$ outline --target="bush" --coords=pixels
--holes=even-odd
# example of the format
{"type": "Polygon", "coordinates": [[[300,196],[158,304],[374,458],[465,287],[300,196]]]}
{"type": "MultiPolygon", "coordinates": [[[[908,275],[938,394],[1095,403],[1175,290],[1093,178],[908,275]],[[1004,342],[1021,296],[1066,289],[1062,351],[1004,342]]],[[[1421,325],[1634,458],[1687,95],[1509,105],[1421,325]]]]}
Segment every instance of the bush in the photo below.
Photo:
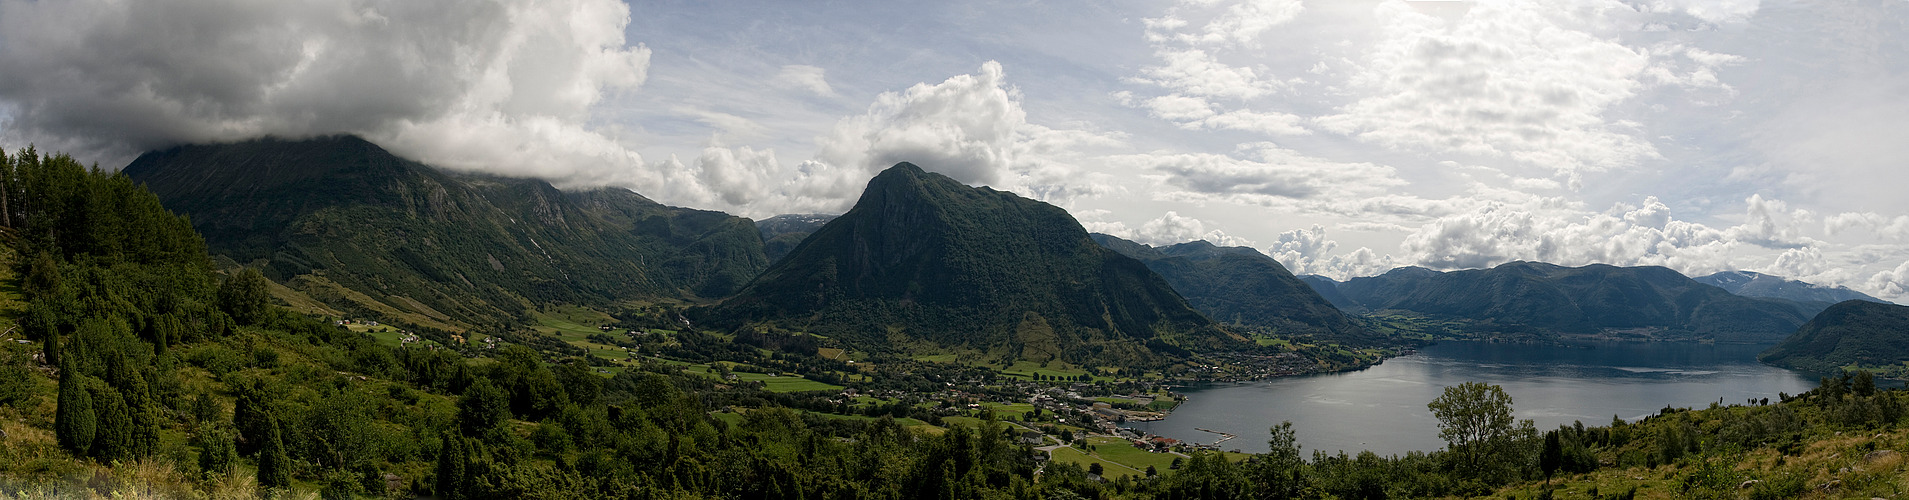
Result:
{"type": "Polygon", "coordinates": [[[186,361],[209,371],[216,377],[222,377],[226,374],[244,368],[247,364],[245,357],[234,351],[221,345],[213,344],[191,350],[186,357],[186,361]]]}

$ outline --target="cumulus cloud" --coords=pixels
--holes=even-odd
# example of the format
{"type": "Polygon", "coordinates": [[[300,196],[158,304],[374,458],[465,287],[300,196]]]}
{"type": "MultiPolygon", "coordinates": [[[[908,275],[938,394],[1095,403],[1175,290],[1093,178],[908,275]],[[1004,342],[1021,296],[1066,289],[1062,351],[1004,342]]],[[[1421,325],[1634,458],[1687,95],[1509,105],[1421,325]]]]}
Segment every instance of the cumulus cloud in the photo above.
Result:
{"type": "Polygon", "coordinates": [[[1293,273],[1321,275],[1336,280],[1344,281],[1353,277],[1376,275],[1400,266],[1391,255],[1382,255],[1367,247],[1361,247],[1341,255],[1328,255],[1339,243],[1326,237],[1325,227],[1314,225],[1309,228],[1288,231],[1280,234],[1278,241],[1266,251],[1293,273]]]}
{"type": "Polygon", "coordinates": [[[1615,21],[1604,14],[1628,12],[1632,9],[1619,2],[1578,2],[1569,7],[1538,2],[1478,2],[1461,16],[1449,19],[1421,13],[1399,2],[1380,4],[1376,13],[1382,26],[1379,39],[1352,77],[1352,84],[1365,96],[1316,121],[1323,128],[1387,147],[1504,158],[1574,176],[1579,170],[1625,167],[1659,156],[1653,144],[1605,122],[1604,111],[1644,89],[1643,74],[1654,67],[1651,53],[1599,35],[1596,30],[1615,21]]]}
{"type": "Polygon", "coordinates": [[[1813,219],[1807,210],[1791,210],[1783,202],[1754,196],[1745,200],[1744,223],[1722,228],[1673,218],[1668,207],[1654,197],[1646,198],[1640,207],[1621,203],[1604,213],[1584,214],[1568,210],[1546,210],[1494,202],[1463,213],[1442,217],[1418,228],[1401,243],[1408,260],[1430,267],[1447,269],[1488,267],[1512,260],[1533,260],[1568,265],[1599,263],[1618,265],[1662,265],[1694,276],[1743,267],[1737,259],[1744,250],[1755,248],[1785,251],[1765,268],[1789,276],[1811,276],[1823,272],[1821,242],[1799,234],[1813,219]]]}
{"type": "Polygon", "coordinates": [[[642,158],[586,125],[591,107],[607,94],[638,87],[646,80],[650,50],[623,39],[630,9],[613,0],[506,1],[493,2],[304,0],[283,2],[90,0],[73,2],[0,1],[0,100],[13,116],[3,138],[114,159],[173,144],[238,140],[266,135],[295,137],[336,133],[358,133],[406,155],[448,167],[547,177],[577,185],[636,181],[642,158]]]}
{"type": "Polygon", "coordinates": [[[969,184],[993,186],[1048,200],[1099,194],[1108,188],[1104,174],[1082,174],[1072,162],[1090,151],[1124,144],[1118,136],[1083,130],[1056,129],[1029,123],[1018,92],[1006,84],[1004,69],[998,62],[988,61],[975,73],[955,76],[937,84],[920,83],[903,91],[880,94],[865,113],[843,119],[820,141],[816,158],[801,165],[789,193],[803,203],[840,206],[853,200],[869,177],[896,163],[906,161],[969,184]]]}
{"type": "Polygon", "coordinates": [[[1168,211],[1160,217],[1144,224],[1132,234],[1137,241],[1156,246],[1170,245],[1192,241],[1203,240],[1221,246],[1253,246],[1252,241],[1230,235],[1219,229],[1207,229],[1204,222],[1195,218],[1183,216],[1174,211],[1168,211]]]}
{"type": "Polygon", "coordinates": [[[1872,212],[1846,212],[1825,217],[1824,224],[1826,232],[1833,235],[1856,228],[1866,229],[1872,231],[1879,236],[1898,240],[1909,238],[1909,215],[1901,215],[1893,217],[1888,217],[1872,212]]]}

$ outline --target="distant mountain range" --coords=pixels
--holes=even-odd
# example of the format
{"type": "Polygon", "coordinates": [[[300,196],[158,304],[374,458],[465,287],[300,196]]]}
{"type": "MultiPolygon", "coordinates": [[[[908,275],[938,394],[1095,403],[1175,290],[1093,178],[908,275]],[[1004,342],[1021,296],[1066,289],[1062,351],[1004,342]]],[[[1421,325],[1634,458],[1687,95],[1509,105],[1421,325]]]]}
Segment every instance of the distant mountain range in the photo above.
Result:
{"type": "Polygon", "coordinates": [[[1345,310],[1374,313],[1405,313],[1434,319],[1459,321],[1471,332],[1542,338],[1564,335],[1635,335],[1649,338],[1757,342],[1775,341],[1786,337],[1815,312],[1813,307],[1786,300],[1743,297],[1700,283],[1665,267],[1623,267],[1595,265],[1574,268],[1534,262],[1512,262],[1488,269],[1442,272],[1416,267],[1399,268],[1379,276],[1356,278],[1342,283],[1315,276],[1304,280],[1345,310]]]}
{"type": "Polygon", "coordinates": [[[1356,345],[1373,345],[1383,343],[1384,339],[1360,326],[1269,256],[1249,247],[1219,247],[1205,241],[1196,241],[1157,248],[1108,235],[1095,233],[1091,237],[1103,246],[1139,260],[1164,279],[1197,310],[1222,323],[1288,336],[1309,336],[1356,345]]]}
{"type": "Polygon", "coordinates": [[[611,188],[566,192],[538,180],[452,174],[392,155],[372,143],[348,135],[297,141],[267,139],[228,144],[184,146],[142,155],[122,171],[155,192],[169,209],[189,216],[214,253],[238,262],[263,266],[269,276],[343,311],[399,316],[423,325],[450,328],[515,321],[536,304],[563,303],[600,305],[629,300],[702,300],[730,295],[768,266],[756,225],[747,219],[717,212],[663,206],[628,190],[611,188]]]}
{"type": "Polygon", "coordinates": [[[812,233],[838,216],[823,214],[784,214],[757,221],[756,225],[760,235],[764,242],[764,250],[767,257],[771,262],[779,261],[812,233]]]}
{"type": "Polygon", "coordinates": [[[1819,285],[1748,271],[1727,271],[1694,278],[1697,282],[1718,287],[1737,295],[1749,297],[1775,298],[1807,303],[1819,303],[1825,306],[1849,300],[1861,300],[1880,303],[1890,303],[1841,286],[1832,287],[1819,285]]]}
{"type": "Polygon", "coordinates": [[[912,347],[951,346],[1019,359],[1132,366],[1178,360],[1188,351],[1247,349],[1254,344],[1217,326],[1186,303],[1168,284],[1139,261],[1098,245],[1064,209],[1005,192],[970,186],[903,162],[875,176],[852,209],[818,228],[747,287],[720,305],[692,310],[692,317],[706,323],[776,325],[838,338],[867,348],[904,350],[912,347]]]}
{"type": "Polygon", "coordinates": [[[1863,300],[1851,300],[1838,303],[1824,310],[1796,331],[1794,335],[1759,355],[1759,360],[1773,365],[1819,373],[1834,373],[1846,367],[1881,368],[1895,371],[1895,376],[1901,376],[1905,363],[1909,363],[1909,307],[1863,300]]]}

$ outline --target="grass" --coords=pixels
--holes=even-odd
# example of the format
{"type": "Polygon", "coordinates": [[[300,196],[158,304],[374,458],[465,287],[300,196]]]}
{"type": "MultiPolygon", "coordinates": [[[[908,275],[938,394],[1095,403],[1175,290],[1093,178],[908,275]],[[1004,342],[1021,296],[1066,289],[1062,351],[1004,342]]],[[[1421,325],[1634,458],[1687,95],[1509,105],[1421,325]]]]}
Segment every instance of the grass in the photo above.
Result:
{"type": "Polygon", "coordinates": [[[1087,440],[1094,448],[1093,454],[1099,458],[1144,471],[1149,466],[1154,466],[1159,471],[1165,471],[1170,467],[1173,460],[1180,456],[1169,453],[1156,453],[1136,448],[1126,439],[1107,437],[1092,437],[1087,440]]]}
{"type": "MultiPolygon", "coordinates": [[[[1052,460],[1059,463],[1072,463],[1080,465],[1084,469],[1088,469],[1090,465],[1098,463],[1103,467],[1102,477],[1109,478],[1116,478],[1124,476],[1144,477],[1144,467],[1137,471],[1127,466],[1090,455],[1072,447],[1062,447],[1054,450],[1051,454],[1052,460]]],[[[1158,473],[1166,473],[1165,468],[1155,468],[1158,473]]]]}

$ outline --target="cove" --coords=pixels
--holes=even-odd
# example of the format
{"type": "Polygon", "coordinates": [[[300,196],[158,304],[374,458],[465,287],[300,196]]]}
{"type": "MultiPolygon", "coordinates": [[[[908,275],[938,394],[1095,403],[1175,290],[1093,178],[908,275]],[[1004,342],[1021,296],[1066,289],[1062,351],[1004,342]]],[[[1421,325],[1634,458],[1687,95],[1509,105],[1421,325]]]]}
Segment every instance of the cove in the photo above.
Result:
{"type": "Polygon", "coordinates": [[[1202,429],[1238,435],[1220,445],[1220,449],[1264,453],[1271,425],[1290,420],[1306,456],[1317,450],[1355,454],[1364,449],[1385,455],[1442,449],[1436,422],[1425,405],[1449,387],[1469,381],[1501,385],[1513,399],[1516,418],[1534,420],[1540,432],[1580,420],[1586,425],[1608,425],[1614,416],[1634,421],[1668,406],[1702,408],[1712,403],[1741,404],[1751,398],[1777,399],[1779,393],[1798,394],[1816,386],[1814,375],[1760,364],[1754,357],[1769,345],[1617,342],[1544,345],[1449,341],[1358,371],[1180,388],[1189,399],[1163,421],[1129,423],[1127,427],[1190,442],[1211,443],[1221,437],[1202,429]]]}

